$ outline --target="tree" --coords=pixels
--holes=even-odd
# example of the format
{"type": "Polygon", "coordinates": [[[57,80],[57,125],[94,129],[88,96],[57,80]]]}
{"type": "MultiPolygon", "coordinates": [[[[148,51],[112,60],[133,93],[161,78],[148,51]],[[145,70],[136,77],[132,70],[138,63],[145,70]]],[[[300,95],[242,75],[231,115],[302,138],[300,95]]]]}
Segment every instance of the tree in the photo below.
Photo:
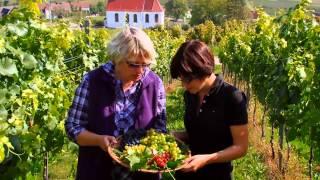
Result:
{"type": "Polygon", "coordinates": [[[193,28],[188,31],[187,35],[187,39],[198,39],[204,42],[209,45],[212,45],[217,42],[217,41],[219,37],[220,36],[216,35],[220,33],[220,29],[216,26],[215,25],[212,21],[208,20],[203,23],[193,27],[193,28]]]}
{"type": "Polygon", "coordinates": [[[90,6],[90,10],[91,14],[97,14],[97,13],[101,15],[103,15],[105,10],[104,6],[105,8],[105,6],[103,2],[99,1],[95,6],[90,6]]]}
{"type": "Polygon", "coordinates": [[[206,21],[206,20],[210,20],[214,22],[214,24],[220,25],[224,22],[229,19],[242,19],[246,17],[245,15],[246,3],[242,0],[198,0],[193,2],[191,7],[192,11],[191,10],[192,16],[190,23],[193,25],[200,24],[206,21]]]}
{"type": "Polygon", "coordinates": [[[3,5],[6,6],[9,4],[9,0],[4,0],[3,5]]]}
{"type": "Polygon", "coordinates": [[[226,17],[226,9],[227,11],[226,5],[228,0],[197,0],[199,1],[194,1],[192,4],[192,10],[191,12],[192,16],[190,22],[193,25],[204,23],[206,20],[210,20],[214,22],[214,24],[222,24],[226,17]]]}
{"type": "Polygon", "coordinates": [[[95,7],[97,6],[90,6],[90,13],[93,14],[97,14],[98,12],[97,8],[95,7]]]}
{"type": "Polygon", "coordinates": [[[100,14],[104,14],[105,10],[105,6],[104,2],[100,1],[99,1],[96,6],[97,12],[100,14]]]}
{"type": "Polygon", "coordinates": [[[241,19],[246,19],[244,18],[248,17],[248,9],[245,2],[242,0],[229,0],[227,7],[228,9],[227,14],[228,18],[241,19]]]}
{"type": "Polygon", "coordinates": [[[188,6],[186,0],[171,0],[169,1],[165,4],[166,12],[170,15],[176,18],[177,19],[182,18],[180,17],[184,17],[188,10],[188,6]]]}

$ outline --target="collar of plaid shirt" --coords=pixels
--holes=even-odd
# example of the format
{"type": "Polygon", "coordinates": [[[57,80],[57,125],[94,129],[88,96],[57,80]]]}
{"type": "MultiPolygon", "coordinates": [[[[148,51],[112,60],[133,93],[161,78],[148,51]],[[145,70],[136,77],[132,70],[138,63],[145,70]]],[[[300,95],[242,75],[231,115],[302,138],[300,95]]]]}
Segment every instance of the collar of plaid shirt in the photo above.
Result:
{"type": "Polygon", "coordinates": [[[115,116],[114,120],[116,127],[116,128],[113,133],[115,137],[121,135],[126,132],[130,129],[134,128],[134,123],[135,115],[137,104],[142,82],[146,76],[146,74],[150,71],[147,67],[144,73],[143,72],[142,78],[133,85],[128,91],[124,92],[122,88],[122,84],[121,80],[119,80],[115,79],[115,67],[114,65],[111,61],[104,65],[104,69],[110,76],[114,78],[115,84],[116,99],[115,102],[115,116]]]}

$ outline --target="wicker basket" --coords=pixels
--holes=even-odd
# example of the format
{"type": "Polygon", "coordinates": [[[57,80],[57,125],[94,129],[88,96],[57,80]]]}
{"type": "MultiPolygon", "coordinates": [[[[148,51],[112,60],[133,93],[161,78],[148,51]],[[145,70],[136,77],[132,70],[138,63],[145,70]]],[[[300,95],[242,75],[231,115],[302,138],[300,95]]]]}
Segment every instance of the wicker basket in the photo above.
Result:
{"type": "MultiPolygon", "coordinates": [[[[129,169],[130,169],[130,166],[124,162],[118,157],[114,151],[115,151],[115,148],[110,146],[108,148],[108,152],[111,158],[117,163],[129,169]]],[[[155,173],[170,172],[179,170],[183,168],[183,165],[181,165],[173,169],[156,170],[143,169],[139,169],[138,171],[146,173],[155,173]]],[[[176,140],[178,144],[186,147],[183,143],[183,142],[178,139],[176,139],[176,140]]],[[[191,153],[188,149],[187,151],[187,157],[190,157],[191,155],[191,153]]]]}

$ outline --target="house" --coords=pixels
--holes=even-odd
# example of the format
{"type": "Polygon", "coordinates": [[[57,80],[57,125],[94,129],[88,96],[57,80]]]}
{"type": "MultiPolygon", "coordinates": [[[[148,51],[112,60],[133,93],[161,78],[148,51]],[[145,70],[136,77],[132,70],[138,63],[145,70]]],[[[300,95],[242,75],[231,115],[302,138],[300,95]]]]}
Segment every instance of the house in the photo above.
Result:
{"type": "Polygon", "coordinates": [[[2,17],[8,15],[13,9],[17,7],[18,6],[2,6],[4,7],[0,7],[0,17],[2,17]]]}
{"type": "Polygon", "coordinates": [[[39,5],[39,7],[41,11],[46,19],[54,19],[58,17],[61,17],[70,15],[72,12],[77,11],[83,11],[89,13],[90,11],[90,3],[82,1],[78,2],[74,2],[68,3],[70,2],[49,3],[44,3],[39,5]]]}
{"type": "Polygon", "coordinates": [[[2,17],[9,14],[11,10],[12,9],[7,8],[3,8],[2,7],[0,16],[2,17]]]}
{"type": "Polygon", "coordinates": [[[69,15],[71,12],[71,8],[70,3],[66,2],[63,2],[59,3],[44,3],[39,5],[39,7],[41,11],[46,19],[53,19],[58,17],[61,16],[69,15]]]}
{"type": "Polygon", "coordinates": [[[106,6],[106,12],[105,27],[114,28],[121,28],[126,25],[142,28],[147,28],[159,26],[164,24],[164,9],[160,4],[159,0],[109,0],[106,6]]]}

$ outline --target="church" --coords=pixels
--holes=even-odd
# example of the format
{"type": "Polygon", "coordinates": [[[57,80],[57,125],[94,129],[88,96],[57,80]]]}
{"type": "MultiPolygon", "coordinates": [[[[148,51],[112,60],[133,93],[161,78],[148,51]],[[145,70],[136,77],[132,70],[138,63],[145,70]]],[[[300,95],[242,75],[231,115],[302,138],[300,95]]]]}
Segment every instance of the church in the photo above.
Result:
{"type": "Polygon", "coordinates": [[[105,27],[110,28],[121,28],[127,25],[142,28],[147,28],[159,26],[164,24],[164,9],[160,4],[159,0],[109,0],[106,6],[106,10],[105,27]]]}

